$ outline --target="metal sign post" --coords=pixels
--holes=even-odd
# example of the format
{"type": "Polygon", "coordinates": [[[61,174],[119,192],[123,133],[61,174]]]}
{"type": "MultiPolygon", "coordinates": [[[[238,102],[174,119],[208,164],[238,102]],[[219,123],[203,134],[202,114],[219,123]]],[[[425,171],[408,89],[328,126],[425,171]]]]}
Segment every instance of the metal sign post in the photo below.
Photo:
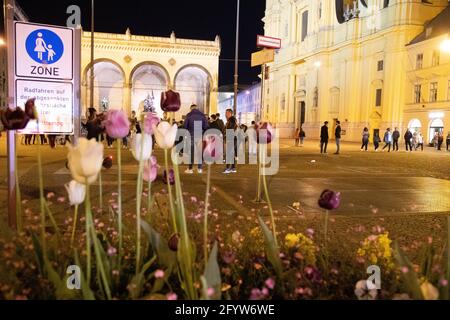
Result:
{"type": "MultiPolygon", "coordinates": [[[[4,0],[4,16],[7,53],[7,107],[11,109],[15,108],[14,89],[14,59],[15,51],[14,44],[15,40],[14,29],[14,24],[15,0],[4,0]]],[[[7,133],[7,165],[8,175],[7,173],[8,181],[8,223],[12,229],[17,227],[16,210],[16,181],[15,177],[16,173],[15,162],[16,150],[15,131],[9,130],[7,133]]]]}

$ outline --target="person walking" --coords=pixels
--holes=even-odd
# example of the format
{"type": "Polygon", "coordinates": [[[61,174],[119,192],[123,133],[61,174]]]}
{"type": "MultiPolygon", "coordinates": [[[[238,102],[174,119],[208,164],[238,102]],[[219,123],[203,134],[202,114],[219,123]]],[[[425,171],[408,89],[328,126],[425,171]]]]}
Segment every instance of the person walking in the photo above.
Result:
{"type": "Polygon", "coordinates": [[[444,141],[444,137],[442,131],[440,134],[439,132],[438,139],[438,151],[441,151],[442,150],[442,146],[444,141]]]}
{"type": "Polygon", "coordinates": [[[375,152],[379,152],[378,151],[381,141],[381,139],[378,133],[374,135],[374,142],[373,140],[375,152]]]}
{"type": "Polygon", "coordinates": [[[320,135],[321,141],[320,146],[321,150],[321,154],[327,154],[327,148],[329,140],[329,135],[328,126],[329,122],[327,120],[321,128],[321,137],[320,135]]]}
{"type": "Polygon", "coordinates": [[[248,136],[249,150],[249,154],[253,156],[255,156],[257,155],[258,145],[257,143],[256,122],[254,121],[253,120],[247,134],[248,136]]]}
{"type": "Polygon", "coordinates": [[[295,147],[299,147],[300,141],[300,128],[297,128],[294,134],[295,142],[295,147]]]}
{"type": "Polygon", "coordinates": [[[226,155],[227,161],[231,160],[231,163],[227,163],[226,170],[222,173],[226,174],[237,173],[236,167],[237,147],[237,139],[235,136],[233,140],[229,138],[229,134],[235,134],[238,127],[237,120],[234,115],[233,109],[228,109],[226,112],[227,123],[224,129],[224,135],[226,147],[226,155]],[[227,159],[230,157],[232,159],[227,159]]]}
{"type": "MultiPolygon", "coordinates": [[[[362,144],[361,151],[368,151],[369,140],[370,136],[369,129],[366,127],[365,127],[362,134],[362,144]]],[[[378,148],[379,147],[376,147],[376,151],[378,148]]]]}
{"type": "Polygon", "coordinates": [[[306,138],[306,134],[304,130],[303,131],[303,127],[300,127],[300,146],[303,147],[305,138],[306,138]]]}
{"type": "Polygon", "coordinates": [[[341,139],[342,129],[340,123],[340,121],[336,121],[335,136],[337,150],[335,154],[335,155],[339,155],[340,153],[340,147],[341,139]]]}
{"type": "Polygon", "coordinates": [[[388,152],[392,152],[391,151],[393,140],[393,133],[392,133],[390,128],[388,128],[385,133],[384,137],[384,141],[385,145],[382,150],[384,151],[387,147],[389,147],[388,152]]]}
{"type": "Polygon", "coordinates": [[[394,151],[398,152],[399,150],[399,146],[400,132],[397,127],[392,134],[393,150],[394,151]]]}
{"type": "Polygon", "coordinates": [[[449,151],[450,145],[450,133],[449,131],[446,139],[446,151],[449,151]]]}
{"type": "Polygon", "coordinates": [[[436,151],[438,150],[439,134],[436,132],[434,136],[433,141],[434,147],[436,151]]]}
{"type": "Polygon", "coordinates": [[[190,159],[189,168],[184,172],[187,174],[193,174],[193,168],[195,161],[198,166],[198,173],[201,174],[203,173],[203,134],[209,127],[207,119],[204,113],[199,110],[197,105],[193,104],[191,107],[191,111],[187,115],[184,124],[184,128],[189,131],[190,135],[190,150],[190,159]],[[200,158],[195,156],[200,155],[200,158]],[[198,132],[195,130],[202,130],[198,132]]]}
{"type": "Polygon", "coordinates": [[[422,152],[424,149],[424,139],[422,133],[419,133],[417,137],[417,150],[420,146],[422,152]]]}
{"type": "Polygon", "coordinates": [[[410,131],[408,128],[404,136],[406,148],[407,153],[408,151],[412,152],[412,143],[413,135],[410,131]]]}

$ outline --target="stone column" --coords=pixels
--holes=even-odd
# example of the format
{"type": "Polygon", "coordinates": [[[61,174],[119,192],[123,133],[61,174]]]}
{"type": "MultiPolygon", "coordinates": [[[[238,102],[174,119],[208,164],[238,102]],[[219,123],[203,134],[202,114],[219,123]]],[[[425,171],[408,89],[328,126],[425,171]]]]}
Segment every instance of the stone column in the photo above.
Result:
{"type": "Polygon", "coordinates": [[[123,92],[123,108],[125,112],[130,115],[132,110],[132,84],[130,83],[124,83],[123,92]]]}

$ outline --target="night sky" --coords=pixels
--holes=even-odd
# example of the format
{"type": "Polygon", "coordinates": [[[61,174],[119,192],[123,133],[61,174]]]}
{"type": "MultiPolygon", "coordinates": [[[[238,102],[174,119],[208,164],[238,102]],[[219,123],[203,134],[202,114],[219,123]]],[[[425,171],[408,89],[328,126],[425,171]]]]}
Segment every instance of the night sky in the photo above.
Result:
{"type": "MultiPolygon", "coordinates": [[[[133,34],[169,37],[172,30],[175,31],[177,37],[207,40],[214,40],[216,35],[220,35],[222,42],[222,51],[220,65],[220,85],[233,84],[234,62],[226,60],[234,59],[236,16],[236,0],[146,0],[134,0],[118,1],[96,0],[96,22],[95,27],[97,32],[125,33],[128,26],[133,34]]],[[[79,5],[82,11],[82,25],[84,30],[90,31],[90,0],[60,0],[56,1],[44,0],[17,0],[32,22],[59,25],[65,25],[68,16],[66,10],[68,6],[74,4],[79,5]]],[[[264,16],[265,6],[265,0],[241,0],[240,59],[249,60],[252,52],[256,51],[256,34],[263,34],[263,24],[261,20],[264,16]]],[[[241,61],[240,66],[240,84],[251,84],[258,80],[259,69],[251,67],[249,61],[241,61]]]]}

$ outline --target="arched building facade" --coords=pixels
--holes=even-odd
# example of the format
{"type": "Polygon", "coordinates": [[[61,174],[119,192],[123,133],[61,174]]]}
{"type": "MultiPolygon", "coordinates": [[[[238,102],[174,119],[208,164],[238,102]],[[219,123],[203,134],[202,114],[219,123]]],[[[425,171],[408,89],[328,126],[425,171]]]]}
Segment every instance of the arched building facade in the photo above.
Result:
{"type": "MultiPolygon", "coordinates": [[[[156,112],[162,116],[160,108],[161,93],[169,89],[179,92],[181,96],[182,107],[175,117],[180,119],[189,112],[190,105],[196,103],[204,113],[213,113],[217,111],[219,60],[221,45],[219,37],[212,41],[185,39],[178,39],[173,32],[170,37],[134,36],[129,30],[124,34],[95,33],[94,64],[94,98],[93,107],[101,111],[105,108],[112,109],[121,109],[130,114],[135,111],[139,114],[144,110],[144,100],[151,104],[156,112]]],[[[90,107],[91,73],[91,32],[83,32],[82,41],[82,77],[81,94],[83,113],[90,107]]]]}

